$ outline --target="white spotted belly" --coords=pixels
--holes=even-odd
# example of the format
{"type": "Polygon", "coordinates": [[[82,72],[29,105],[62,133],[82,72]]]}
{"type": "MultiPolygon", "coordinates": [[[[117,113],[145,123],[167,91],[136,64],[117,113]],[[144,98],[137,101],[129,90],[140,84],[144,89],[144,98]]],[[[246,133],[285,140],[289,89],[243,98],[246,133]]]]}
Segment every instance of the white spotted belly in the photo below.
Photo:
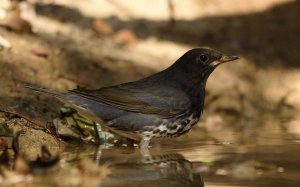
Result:
{"type": "Polygon", "coordinates": [[[148,131],[141,132],[142,137],[156,138],[171,137],[176,137],[186,133],[198,122],[199,118],[197,118],[192,115],[188,117],[179,121],[171,122],[166,120],[166,121],[155,127],[152,130],[148,131]]]}

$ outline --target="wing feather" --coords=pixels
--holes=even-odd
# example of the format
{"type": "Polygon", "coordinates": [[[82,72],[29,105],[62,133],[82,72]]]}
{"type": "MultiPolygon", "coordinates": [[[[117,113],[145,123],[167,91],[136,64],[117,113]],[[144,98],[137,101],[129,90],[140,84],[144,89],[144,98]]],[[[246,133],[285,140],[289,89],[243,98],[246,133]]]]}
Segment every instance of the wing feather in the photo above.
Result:
{"type": "Polygon", "coordinates": [[[93,100],[96,102],[101,102],[114,107],[127,111],[147,114],[151,114],[158,115],[162,118],[170,118],[181,115],[187,111],[190,106],[190,101],[186,94],[176,89],[168,88],[161,86],[153,86],[150,88],[145,87],[142,89],[132,86],[121,85],[117,86],[109,87],[96,90],[89,90],[79,89],[71,90],[70,93],[93,100]]]}

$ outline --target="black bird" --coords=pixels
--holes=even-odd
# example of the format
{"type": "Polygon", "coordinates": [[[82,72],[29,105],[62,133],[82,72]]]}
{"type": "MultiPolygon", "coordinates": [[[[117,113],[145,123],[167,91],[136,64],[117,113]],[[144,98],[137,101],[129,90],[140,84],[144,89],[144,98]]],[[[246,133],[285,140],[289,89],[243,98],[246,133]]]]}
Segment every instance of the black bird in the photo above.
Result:
{"type": "Polygon", "coordinates": [[[144,150],[148,148],[149,143],[152,138],[169,137],[174,137],[179,136],[189,131],[198,121],[203,110],[205,94],[205,86],[209,76],[217,66],[225,62],[232,61],[240,58],[233,55],[225,55],[215,50],[208,48],[196,48],[188,51],[182,56],[172,65],[168,68],[162,71],[140,80],[103,88],[96,90],[74,89],[64,93],[60,93],[36,86],[32,85],[26,85],[26,87],[36,91],[43,92],[51,95],[68,104],[79,112],[106,127],[111,131],[122,136],[135,140],[140,141],[140,148],[144,150]]]}

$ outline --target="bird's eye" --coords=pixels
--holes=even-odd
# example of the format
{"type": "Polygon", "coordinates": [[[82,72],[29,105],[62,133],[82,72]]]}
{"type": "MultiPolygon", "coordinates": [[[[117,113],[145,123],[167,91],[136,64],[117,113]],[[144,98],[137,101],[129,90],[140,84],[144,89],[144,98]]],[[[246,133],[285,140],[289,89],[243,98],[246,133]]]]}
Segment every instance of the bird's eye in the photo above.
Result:
{"type": "Polygon", "coordinates": [[[206,55],[200,55],[200,61],[203,62],[207,62],[208,58],[206,55]]]}

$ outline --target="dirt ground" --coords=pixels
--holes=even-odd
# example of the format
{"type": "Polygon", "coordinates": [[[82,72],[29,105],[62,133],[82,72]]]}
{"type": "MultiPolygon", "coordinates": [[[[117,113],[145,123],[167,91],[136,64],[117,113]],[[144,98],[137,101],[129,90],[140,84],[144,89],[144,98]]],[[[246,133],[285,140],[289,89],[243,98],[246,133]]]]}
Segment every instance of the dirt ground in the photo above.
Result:
{"type": "Polygon", "coordinates": [[[15,131],[20,129],[26,132],[30,129],[38,129],[49,135],[51,146],[56,145],[57,135],[53,120],[61,118],[60,110],[63,105],[53,98],[37,94],[23,88],[24,82],[32,83],[56,90],[63,91],[77,87],[96,88],[134,80],[144,77],[167,67],[189,49],[198,46],[209,46],[225,52],[241,55],[241,60],[219,67],[210,77],[207,86],[207,99],[203,117],[196,128],[202,128],[205,132],[225,130],[248,132],[252,129],[260,129],[270,131],[300,132],[298,123],[300,110],[300,75],[299,71],[300,27],[300,2],[289,0],[269,0],[265,1],[255,0],[249,1],[229,0],[225,2],[220,0],[156,1],[141,1],[131,6],[131,0],[108,1],[84,0],[28,1],[17,5],[18,8],[13,8],[9,1],[2,0],[0,4],[0,48],[0,125],[6,125],[15,131]]]}

